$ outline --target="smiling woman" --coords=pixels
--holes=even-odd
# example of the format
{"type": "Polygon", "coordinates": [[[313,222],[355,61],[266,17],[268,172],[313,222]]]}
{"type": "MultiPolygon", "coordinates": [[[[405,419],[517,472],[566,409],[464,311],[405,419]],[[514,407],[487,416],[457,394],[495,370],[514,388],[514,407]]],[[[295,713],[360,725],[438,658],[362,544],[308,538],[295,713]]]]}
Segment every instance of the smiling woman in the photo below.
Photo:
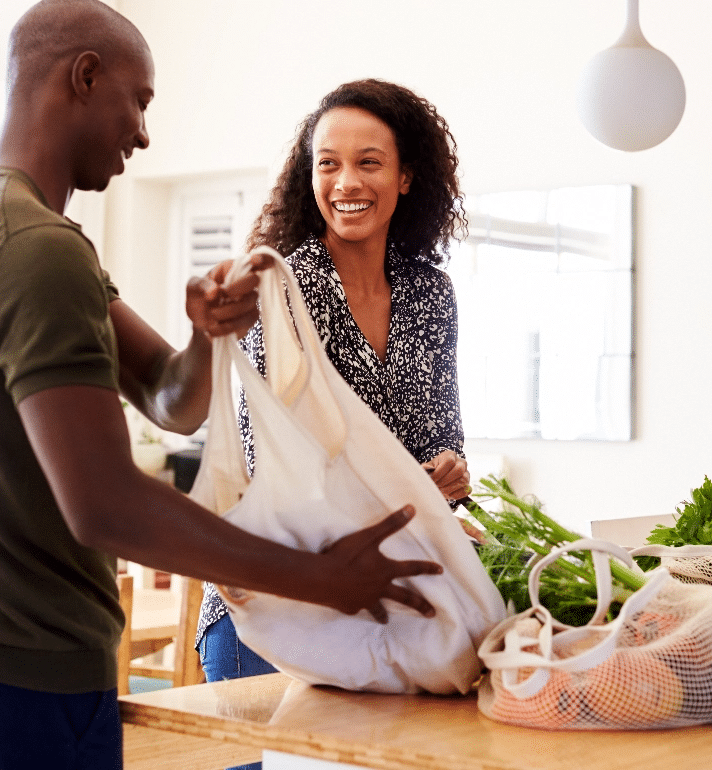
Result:
{"type": "MultiPolygon", "coordinates": [[[[457,175],[456,144],[445,121],[430,103],[403,86],[374,79],[346,83],[327,95],[300,126],[289,157],[249,237],[248,249],[265,243],[283,253],[291,267],[328,356],[342,376],[429,473],[446,500],[456,500],[467,495],[469,476],[463,452],[463,437],[456,369],[457,311],[452,283],[440,266],[447,262],[451,239],[464,236],[465,224],[457,175]]],[[[203,603],[198,635],[201,658],[209,681],[262,672],[235,634],[224,603],[210,585],[203,603]]],[[[265,351],[260,323],[245,338],[244,347],[256,369],[265,374],[265,351]]],[[[240,406],[241,425],[250,473],[256,462],[249,411],[243,397],[240,406]]]]}
{"type": "Polygon", "coordinates": [[[385,361],[387,349],[391,310],[391,288],[383,268],[383,262],[390,223],[400,196],[408,193],[413,172],[401,164],[393,133],[387,124],[368,111],[353,106],[332,109],[320,119],[314,132],[312,185],[317,205],[325,223],[325,231],[321,240],[331,256],[342,283],[353,318],[380,360],[385,361]]]}

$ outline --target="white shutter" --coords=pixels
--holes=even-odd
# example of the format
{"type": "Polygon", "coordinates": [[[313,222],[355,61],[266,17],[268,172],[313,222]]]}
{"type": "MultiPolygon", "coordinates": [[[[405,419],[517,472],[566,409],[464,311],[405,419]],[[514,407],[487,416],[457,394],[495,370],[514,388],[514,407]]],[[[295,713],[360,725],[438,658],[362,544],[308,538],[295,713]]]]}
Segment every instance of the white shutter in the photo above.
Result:
{"type": "Polygon", "coordinates": [[[190,275],[203,275],[220,262],[232,258],[234,253],[233,244],[233,230],[234,226],[233,217],[229,215],[197,215],[192,217],[188,223],[189,232],[188,253],[190,275]]]}
{"type": "Polygon", "coordinates": [[[172,344],[180,349],[186,345],[190,337],[191,328],[184,309],[186,283],[192,276],[204,276],[209,270],[222,261],[235,258],[243,251],[247,235],[267,195],[267,170],[257,170],[210,178],[193,179],[175,185],[173,193],[174,240],[171,289],[172,297],[169,323],[172,344]]]}

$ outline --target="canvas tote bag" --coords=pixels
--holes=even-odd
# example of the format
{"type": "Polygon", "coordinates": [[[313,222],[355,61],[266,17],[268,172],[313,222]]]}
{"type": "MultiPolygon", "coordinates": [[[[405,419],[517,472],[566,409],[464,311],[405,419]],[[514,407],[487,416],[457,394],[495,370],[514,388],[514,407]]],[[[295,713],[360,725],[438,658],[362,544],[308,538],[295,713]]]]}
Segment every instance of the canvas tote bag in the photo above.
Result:
{"type": "MultiPolygon", "coordinates": [[[[259,292],[266,356],[266,380],[251,366],[233,335],[213,340],[213,388],[207,440],[191,497],[242,529],[296,549],[318,552],[343,536],[377,522],[410,502],[417,514],[405,528],[384,541],[380,550],[391,559],[429,559],[444,566],[444,574],[406,578],[402,583],[420,592],[437,610],[432,620],[403,605],[385,600],[390,622],[379,625],[366,610],[350,617],[332,609],[233,587],[218,586],[240,639],[283,672],[312,684],[328,684],[348,689],[396,693],[432,692],[445,694],[468,691],[481,671],[475,648],[486,632],[506,615],[503,601],[446,501],[420,465],[340,376],[326,355],[292,273],[280,255],[270,248],[259,248],[274,258],[274,266],[261,273],[259,292]],[[249,480],[235,410],[233,369],[238,373],[249,406],[254,432],[255,472],[249,480]]],[[[228,281],[245,269],[249,255],[237,259],[228,281]]]]}

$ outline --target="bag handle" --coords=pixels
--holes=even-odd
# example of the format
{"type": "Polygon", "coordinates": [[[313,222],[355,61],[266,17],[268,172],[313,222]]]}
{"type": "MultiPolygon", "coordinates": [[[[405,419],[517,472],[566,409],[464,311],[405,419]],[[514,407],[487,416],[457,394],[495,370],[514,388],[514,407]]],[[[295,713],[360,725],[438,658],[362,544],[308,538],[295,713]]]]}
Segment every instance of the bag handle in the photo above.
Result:
{"type": "Polygon", "coordinates": [[[712,557],[712,546],[708,545],[692,544],[681,546],[668,546],[653,544],[633,548],[630,552],[631,556],[645,556],[681,558],[712,557]]]}
{"type": "MultiPolygon", "coordinates": [[[[517,698],[528,698],[540,691],[548,681],[552,671],[580,672],[595,667],[612,656],[616,649],[618,638],[626,620],[643,609],[671,577],[665,568],[653,571],[649,580],[625,601],[616,619],[604,625],[590,623],[581,627],[572,627],[555,620],[550,613],[539,601],[540,572],[568,551],[592,550],[598,586],[603,586],[603,597],[611,595],[610,555],[632,567],[632,557],[625,549],[603,540],[582,539],[554,549],[533,567],[528,581],[532,608],[505,620],[489,634],[480,647],[478,654],[489,669],[501,670],[503,686],[517,698]],[[590,636],[599,636],[600,640],[581,652],[568,657],[555,657],[557,651],[590,636]],[[532,616],[542,625],[536,638],[522,634],[516,627],[519,621],[532,616]],[[519,668],[535,669],[522,682],[517,681],[519,668]],[[538,645],[542,654],[526,649],[538,645]]],[[[601,613],[601,594],[597,614],[601,613]]],[[[609,608],[606,603],[603,613],[609,608]]]]}
{"type": "Polygon", "coordinates": [[[250,483],[234,401],[232,368],[234,364],[248,398],[258,398],[268,388],[288,408],[302,399],[311,399],[311,414],[322,414],[322,419],[303,426],[333,459],[342,449],[346,438],[345,419],[328,383],[322,361],[326,358],[321,343],[293,274],[280,254],[269,246],[264,245],[236,258],[227,273],[224,283],[230,283],[247,274],[251,268],[250,258],[259,253],[272,258],[274,264],[260,273],[259,292],[263,323],[270,340],[265,340],[266,351],[272,351],[267,381],[256,371],[239,346],[236,335],[230,334],[213,340],[211,369],[212,389],[208,418],[209,424],[221,426],[219,431],[209,430],[203,450],[201,465],[190,496],[220,516],[237,504],[250,483]],[[293,322],[286,299],[285,283],[292,303],[293,322]]]}
{"type": "Polygon", "coordinates": [[[544,569],[555,562],[563,555],[571,551],[591,550],[596,582],[598,602],[596,612],[586,625],[597,625],[603,622],[608,611],[612,598],[612,582],[610,568],[609,556],[613,556],[630,568],[634,567],[634,562],[628,551],[617,545],[603,540],[584,538],[572,543],[568,543],[554,549],[535,564],[530,572],[528,583],[529,595],[533,607],[540,606],[539,593],[541,574],[544,569]]]}
{"type": "MultiPolygon", "coordinates": [[[[321,419],[304,425],[332,459],[341,452],[346,440],[346,421],[326,375],[327,367],[321,365],[326,357],[322,344],[293,273],[281,255],[269,246],[261,245],[235,261],[225,280],[234,280],[243,272],[252,255],[263,254],[272,257],[273,265],[260,273],[259,293],[265,349],[267,358],[267,382],[272,390],[286,407],[297,406],[300,401],[312,402],[305,407],[308,413],[321,415],[321,419]],[[291,303],[291,314],[287,299],[288,295],[291,303]]],[[[248,400],[250,393],[264,386],[264,380],[254,369],[238,345],[232,334],[226,346],[242,380],[248,400]]]]}
{"type": "MultiPolygon", "coordinates": [[[[250,481],[246,466],[242,441],[235,409],[233,392],[231,343],[235,334],[213,339],[211,367],[212,388],[208,414],[208,425],[221,425],[220,430],[209,430],[203,447],[200,466],[189,496],[220,516],[238,503],[250,481]]],[[[235,264],[229,272],[234,273],[235,264]]]]}

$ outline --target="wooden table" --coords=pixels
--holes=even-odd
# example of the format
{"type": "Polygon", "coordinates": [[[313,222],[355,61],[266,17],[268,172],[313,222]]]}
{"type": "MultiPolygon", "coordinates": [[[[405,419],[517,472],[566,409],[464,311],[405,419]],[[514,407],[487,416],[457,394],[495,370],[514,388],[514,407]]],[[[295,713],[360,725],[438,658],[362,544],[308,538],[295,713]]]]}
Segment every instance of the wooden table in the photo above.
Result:
{"type": "Polygon", "coordinates": [[[175,591],[164,589],[139,588],[134,590],[131,623],[131,658],[143,657],[164,647],[172,641],[177,636],[180,613],[180,594],[175,591]]]}
{"type": "MultiPolygon", "coordinates": [[[[476,693],[465,697],[399,696],[346,692],[331,688],[311,687],[278,673],[248,678],[179,688],[123,697],[120,702],[127,744],[126,770],[141,770],[142,766],[130,762],[141,751],[136,749],[137,729],[145,740],[165,738],[164,730],[172,734],[172,757],[166,757],[165,767],[210,770],[259,759],[259,752],[266,749],[265,764],[286,754],[296,758],[291,764],[273,763],[271,767],[341,767],[339,763],[382,770],[639,770],[669,770],[682,762],[686,770],[707,770],[712,764],[712,727],[640,732],[551,732],[507,726],[490,721],[478,712],[476,693]],[[191,748],[207,752],[205,761],[188,759],[191,748]],[[329,762],[303,762],[296,757],[309,757],[329,762]]],[[[164,766],[154,760],[144,767],[158,770],[164,766]]]]}

